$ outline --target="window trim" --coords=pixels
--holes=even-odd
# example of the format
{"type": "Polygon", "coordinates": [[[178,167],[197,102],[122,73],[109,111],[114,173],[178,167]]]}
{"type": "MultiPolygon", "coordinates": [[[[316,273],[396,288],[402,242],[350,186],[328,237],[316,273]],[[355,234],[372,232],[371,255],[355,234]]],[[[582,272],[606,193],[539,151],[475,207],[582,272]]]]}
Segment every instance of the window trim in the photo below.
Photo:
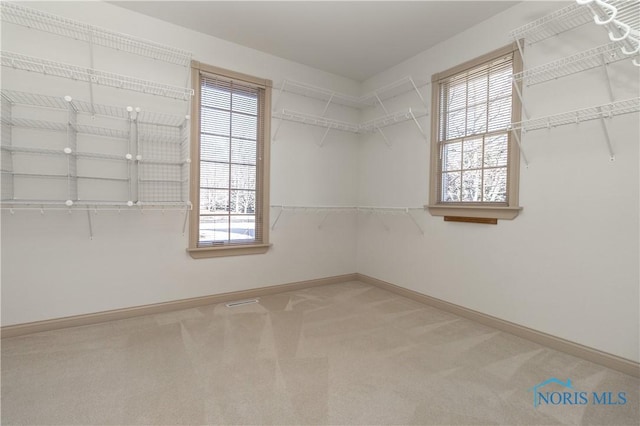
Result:
{"type": "MultiPolygon", "coordinates": [[[[440,81],[513,52],[513,60],[514,74],[523,68],[522,58],[517,43],[513,42],[505,46],[446,70],[432,75],[431,84],[432,97],[431,104],[431,130],[429,204],[424,207],[434,216],[448,216],[504,219],[511,220],[518,216],[522,208],[519,204],[520,151],[512,131],[508,132],[508,140],[509,148],[507,184],[507,205],[492,205],[488,203],[443,203],[438,200],[438,187],[440,180],[438,175],[439,165],[439,133],[440,119],[439,115],[440,101],[440,81]]],[[[513,92],[512,97],[513,104],[511,122],[517,122],[521,121],[522,106],[517,94],[513,92]]],[[[522,89],[522,81],[516,83],[520,92],[522,89]]],[[[517,130],[519,138],[521,131],[517,130]]]]}
{"type": "Polygon", "coordinates": [[[192,206],[189,216],[190,221],[189,232],[189,244],[187,251],[192,258],[196,259],[229,256],[259,254],[265,253],[270,249],[269,236],[269,216],[270,206],[269,201],[270,165],[271,103],[272,81],[225,69],[205,64],[198,61],[191,61],[191,79],[194,92],[191,107],[191,147],[190,156],[191,160],[190,179],[190,197],[192,206]],[[256,221],[261,220],[262,226],[262,242],[258,243],[224,245],[220,246],[198,247],[199,237],[200,207],[199,209],[200,198],[199,193],[200,181],[200,77],[202,73],[212,74],[254,85],[264,89],[264,116],[262,133],[260,137],[262,141],[262,158],[258,159],[260,171],[257,175],[257,185],[261,194],[261,217],[256,217],[256,221]]]}

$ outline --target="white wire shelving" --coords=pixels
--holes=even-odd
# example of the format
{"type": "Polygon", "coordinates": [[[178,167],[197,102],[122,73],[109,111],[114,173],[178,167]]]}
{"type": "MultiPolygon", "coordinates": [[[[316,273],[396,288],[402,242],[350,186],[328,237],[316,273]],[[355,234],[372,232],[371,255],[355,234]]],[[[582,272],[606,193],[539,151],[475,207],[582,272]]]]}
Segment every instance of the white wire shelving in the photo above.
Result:
{"type": "MultiPolygon", "coordinates": [[[[68,179],[70,176],[63,174],[47,174],[25,173],[18,173],[5,171],[1,171],[2,174],[11,174],[16,177],[25,178],[39,178],[68,179]]],[[[72,178],[79,179],[98,180],[113,181],[128,182],[128,178],[123,178],[100,176],[91,176],[77,175],[75,176],[71,176],[72,178]]]]}
{"type": "MultiPolygon", "coordinates": [[[[126,202],[91,200],[77,200],[70,204],[66,201],[56,200],[31,200],[8,199],[0,201],[0,209],[5,210],[39,210],[43,213],[48,210],[87,210],[91,211],[114,210],[120,211],[131,210],[191,210],[192,206],[190,202],[126,202]]],[[[100,179],[91,177],[90,179],[100,179]]]]}
{"type": "MultiPolygon", "coordinates": [[[[382,130],[389,126],[401,123],[406,121],[413,120],[419,131],[426,141],[427,137],[417,119],[428,115],[427,110],[416,110],[409,108],[404,110],[398,111],[360,124],[347,122],[285,109],[280,112],[272,114],[273,116],[282,120],[291,121],[324,128],[328,130],[336,130],[358,134],[373,133],[380,133],[383,137],[389,146],[389,142],[382,130]]],[[[273,140],[276,140],[279,129],[279,124],[274,133],[273,140]]],[[[326,131],[320,144],[324,141],[327,134],[326,131]]]]}
{"type": "Polygon", "coordinates": [[[178,127],[185,126],[190,117],[189,115],[179,115],[164,113],[152,112],[144,110],[137,112],[137,122],[143,124],[151,124],[174,127],[178,127]]]}
{"type": "Polygon", "coordinates": [[[10,153],[34,154],[43,155],[58,155],[63,156],[68,154],[61,149],[59,150],[39,148],[23,147],[10,146],[2,145],[0,149],[10,153]]]}
{"type": "Polygon", "coordinates": [[[284,120],[320,127],[348,132],[357,133],[359,132],[359,126],[356,124],[314,115],[285,109],[272,115],[275,117],[284,120]]]}
{"type": "Polygon", "coordinates": [[[513,76],[514,88],[522,103],[525,120],[512,124],[510,128],[520,148],[522,157],[528,166],[528,161],[523,149],[520,133],[593,120],[600,120],[611,161],[615,159],[614,149],[609,134],[606,119],[619,115],[640,112],[640,97],[616,101],[609,76],[608,65],[629,58],[633,58],[633,64],[640,67],[640,0],[576,0],[576,2],[512,31],[511,35],[515,40],[522,55],[522,41],[530,45],[591,22],[604,27],[608,32],[610,42],[554,61],[527,69],[513,76]],[[609,96],[609,103],[542,117],[530,118],[518,83],[531,86],[599,67],[603,69],[609,96]]]}
{"type": "Polygon", "coordinates": [[[522,54],[520,40],[524,39],[525,44],[531,45],[592,22],[602,25],[608,30],[611,41],[618,41],[625,48],[625,55],[632,55],[637,53],[637,46],[640,35],[640,14],[637,0],[577,0],[576,2],[511,31],[510,35],[517,42],[522,54]]]}
{"type": "Polygon", "coordinates": [[[0,204],[0,209],[5,210],[39,210],[43,213],[48,210],[84,210],[93,211],[112,210],[116,211],[137,210],[166,210],[171,208],[175,208],[179,210],[189,210],[193,207],[190,202],[124,202],[109,201],[89,200],[79,200],[75,201],[71,204],[65,201],[55,200],[26,200],[12,199],[10,200],[3,200],[0,204]]]}
{"type": "Polygon", "coordinates": [[[640,0],[575,0],[579,4],[588,7],[593,16],[593,21],[598,25],[602,26],[608,32],[608,36],[611,41],[619,43],[621,52],[625,55],[634,57],[633,64],[640,67],[640,61],[638,57],[640,53],[640,0]]]}
{"type": "Polygon", "coordinates": [[[561,59],[528,69],[519,73],[514,74],[513,79],[516,81],[522,81],[529,86],[542,83],[574,74],[629,58],[621,52],[619,42],[611,42],[611,43],[593,48],[561,59]]]}
{"type": "Polygon", "coordinates": [[[143,207],[184,208],[188,203],[185,190],[188,180],[189,159],[182,156],[187,155],[188,137],[187,127],[188,117],[140,110],[131,106],[121,107],[93,104],[66,96],[60,97],[2,89],[1,94],[3,106],[2,116],[3,138],[1,147],[3,154],[3,194],[2,207],[41,208],[54,206],[77,207],[79,201],[82,207],[89,203],[78,199],[77,180],[128,183],[129,201],[102,200],[89,202],[95,208],[111,207],[118,205],[143,207]],[[15,194],[13,187],[16,179],[38,179],[68,180],[69,199],[56,201],[32,200],[25,194],[15,194]],[[21,127],[52,132],[63,132],[67,134],[68,142],[66,148],[48,148],[45,135],[39,146],[23,146],[13,143],[11,128],[21,127]],[[14,155],[57,157],[67,157],[68,167],[66,174],[33,171],[24,169],[16,171],[11,160],[14,155]],[[77,151],[74,143],[78,134],[115,138],[130,142],[126,150],[119,146],[116,152],[105,153],[77,151]],[[76,159],[113,160],[126,164],[126,175],[119,169],[120,176],[97,176],[81,175],[77,173],[76,159]],[[38,109],[43,108],[68,112],[68,121],[58,122],[15,117],[11,110],[14,105],[38,109]],[[80,113],[103,116],[118,119],[122,124],[109,128],[78,124],[76,117],[80,113]],[[138,183],[137,200],[132,184],[138,183]],[[136,148],[134,139],[139,139],[141,144],[136,148]],[[5,184],[5,177],[12,187],[5,184]],[[137,119],[144,119],[143,123],[138,123],[137,119]],[[144,196],[161,198],[150,199],[144,196]],[[146,151],[139,151],[142,146],[146,151]]]}
{"type": "Polygon", "coordinates": [[[364,106],[359,97],[345,94],[328,89],[297,81],[288,79],[284,79],[279,90],[281,94],[283,91],[320,100],[326,102],[333,103],[354,108],[361,108],[364,106]]]}
{"type": "Polygon", "coordinates": [[[520,130],[524,132],[534,131],[544,129],[549,129],[559,126],[573,124],[577,124],[581,122],[599,119],[611,118],[615,116],[638,112],[640,112],[640,97],[638,97],[604,104],[548,116],[518,122],[511,125],[511,130],[520,130]]]}
{"type": "Polygon", "coordinates": [[[325,128],[326,130],[319,144],[321,147],[330,129],[354,133],[378,133],[384,138],[386,145],[391,146],[382,129],[388,126],[409,120],[413,120],[426,141],[427,137],[417,119],[427,114],[426,109],[413,109],[409,108],[404,110],[390,113],[384,104],[384,101],[408,92],[415,91],[422,105],[426,107],[424,99],[416,83],[411,76],[407,76],[359,97],[348,95],[309,84],[290,80],[284,80],[280,89],[280,95],[284,91],[320,100],[326,103],[321,116],[288,109],[274,110],[273,116],[282,120],[278,124],[273,135],[273,140],[277,139],[278,133],[283,120],[296,122],[325,128]],[[351,123],[325,117],[329,107],[332,103],[358,109],[369,108],[375,106],[380,106],[384,112],[383,116],[364,123],[351,123]]]}
{"type": "Polygon", "coordinates": [[[621,115],[640,112],[640,97],[612,102],[605,104],[562,113],[528,120],[512,124],[510,129],[513,130],[525,161],[528,165],[521,142],[518,138],[517,130],[524,133],[544,129],[549,129],[560,126],[574,124],[578,124],[582,122],[594,120],[599,120],[601,124],[610,159],[611,161],[615,161],[615,155],[614,148],[609,135],[606,119],[621,115]]]}
{"type": "Polygon", "coordinates": [[[184,129],[180,126],[172,126],[160,125],[145,123],[138,123],[138,130],[141,139],[145,141],[158,143],[181,144],[185,143],[189,136],[182,130],[184,129]]]}
{"type": "MultiPolygon", "coordinates": [[[[20,118],[14,118],[8,124],[14,127],[18,127],[34,129],[51,131],[66,132],[69,125],[62,123],[39,120],[20,118]]],[[[79,134],[84,134],[119,139],[129,139],[129,131],[117,129],[107,128],[85,125],[76,125],[71,127],[79,134]]]]}
{"type": "Polygon", "coordinates": [[[82,100],[74,99],[70,97],[54,96],[4,89],[0,90],[0,96],[9,101],[11,104],[61,110],[67,110],[70,104],[73,109],[79,113],[90,115],[95,115],[125,120],[131,120],[135,118],[138,123],[177,127],[184,126],[189,117],[179,115],[142,110],[128,106],[124,107],[91,103],[82,100]]]}
{"type": "MultiPolygon", "coordinates": [[[[94,54],[104,52],[95,48],[102,47],[130,54],[122,57],[131,64],[134,56],[179,66],[189,75],[192,54],[187,51],[25,7],[20,4],[2,1],[0,5],[0,16],[3,26],[17,31],[19,26],[42,32],[80,41],[88,44],[89,68],[13,52],[0,51],[0,62],[8,74],[10,69],[31,72],[87,84],[89,91],[89,102],[71,98],[3,89],[1,93],[2,107],[2,196],[0,208],[11,210],[58,210],[86,210],[89,221],[89,234],[93,236],[90,210],[144,211],[149,210],[179,210],[185,212],[192,207],[188,199],[188,131],[189,116],[145,111],[138,107],[105,105],[94,103],[94,88],[100,86],[168,98],[182,101],[179,108],[188,103],[194,93],[192,89],[105,71],[93,68],[94,54]],[[66,119],[46,122],[61,113],[51,113],[43,120],[38,108],[66,111],[66,119]],[[114,138],[128,143],[92,145],[88,143],[96,136],[114,138]],[[105,117],[117,120],[101,120],[98,126],[86,120],[80,120],[82,114],[105,117]],[[45,132],[66,132],[65,148],[58,147],[63,137],[57,135],[53,138],[45,132]],[[13,132],[17,128],[35,129],[44,133],[13,132]],[[115,160],[118,165],[85,160],[115,160]],[[36,183],[28,185],[15,183],[32,178],[36,183]],[[63,199],[47,200],[49,192],[63,199]],[[86,135],[82,141],[78,150],[78,135],[86,135]]],[[[186,226],[186,213],[182,232],[186,226]]]]}
{"type": "Polygon", "coordinates": [[[5,209],[16,209],[20,206],[39,209],[42,207],[53,207],[57,206],[61,209],[67,209],[71,207],[81,207],[95,209],[99,207],[106,207],[115,210],[136,207],[156,207],[159,209],[164,209],[167,207],[178,207],[190,209],[192,206],[190,202],[165,202],[161,203],[145,202],[138,202],[134,203],[93,200],[80,200],[76,201],[70,206],[65,201],[55,200],[21,200],[15,199],[13,200],[3,200],[0,208],[5,209]]]}
{"type": "Polygon", "coordinates": [[[0,55],[2,66],[20,70],[27,71],[89,83],[148,94],[186,101],[194,94],[193,89],[179,87],[150,81],[128,76],[48,60],[10,52],[2,51],[0,55]]]}
{"type": "Polygon", "coordinates": [[[135,37],[84,23],[26,7],[10,2],[0,2],[0,8],[2,21],[82,41],[93,44],[182,66],[189,67],[192,56],[191,52],[135,37]]]}
{"type": "Polygon", "coordinates": [[[361,124],[359,126],[359,133],[373,133],[378,132],[383,128],[406,121],[413,120],[425,140],[428,139],[422,127],[416,119],[428,115],[427,110],[415,110],[409,107],[408,109],[389,114],[361,124]]]}
{"type": "Polygon", "coordinates": [[[12,146],[1,146],[0,149],[10,153],[31,155],[62,156],[72,156],[86,158],[105,160],[130,161],[125,155],[116,155],[99,153],[66,151],[62,149],[57,150],[51,149],[12,146]]]}
{"type": "Polygon", "coordinates": [[[413,78],[409,76],[406,76],[398,80],[376,89],[362,96],[360,99],[361,104],[368,106],[373,106],[377,104],[383,106],[383,101],[393,98],[408,92],[415,91],[422,105],[426,107],[426,103],[419,89],[421,87],[428,85],[428,82],[420,83],[416,83],[413,78]]]}
{"type": "Polygon", "coordinates": [[[305,83],[287,79],[282,82],[280,92],[284,91],[320,100],[329,103],[333,103],[358,109],[361,109],[377,105],[384,101],[408,92],[415,90],[423,104],[426,104],[418,88],[429,83],[416,83],[413,78],[408,75],[400,79],[361,96],[356,96],[344,94],[339,92],[305,83]]]}
{"type": "Polygon", "coordinates": [[[163,165],[169,165],[180,166],[191,163],[189,159],[178,161],[165,160],[157,158],[150,157],[148,158],[142,157],[136,161],[140,164],[163,165]]]}
{"type": "Polygon", "coordinates": [[[526,44],[533,44],[586,24],[593,19],[589,10],[576,3],[572,3],[545,16],[513,30],[509,34],[516,40],[524,39],[526,44]]]}
{"type": "MultiPolygon", "coordinates": [[[[424,207],[399,207],[365,206],[315,206],[293,205],[271,205],[271,208],[278,209],[278,213],[271,225],[271,229],[274,230],[283,212],[302,213],[322,214],[323,217],[317,229],[321,229],[329,214],[336,213],[343,213],[385,215],[407,215],[423,236],[424,231],[410,211],[423,211],[424,207]]],[[[390,230],[383,221],[382,224],[386,230],[390,230]]]]}

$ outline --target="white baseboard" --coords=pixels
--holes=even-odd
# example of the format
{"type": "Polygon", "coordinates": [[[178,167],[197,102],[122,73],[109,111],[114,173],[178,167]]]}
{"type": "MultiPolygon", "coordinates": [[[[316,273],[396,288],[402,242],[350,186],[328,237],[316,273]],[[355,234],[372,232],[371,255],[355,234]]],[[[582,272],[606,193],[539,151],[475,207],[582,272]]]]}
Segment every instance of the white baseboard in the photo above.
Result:
{"type": "Polygon", "coordinates": [[[247,299],[317,286],[333,284],[356,280],[356,273],[303,281],[253,289],[198,297],[166,302],[86,314],[46,320],[6,326],[1,327],[1,337],[6,338],[59,329],[93,324],[145,315],[167,312],[181,309],[185,309],[243,299],[247,299]]]}
{"type": "Polygon", "coordinates": [[[590,361],[635,377],[640,377],[640,363],[614,355],[536,330],[504,320],[432,297],[365,275],[357,273],[357,280],[392,292],[397,294],[488,326],[517,336],[574,356],[590,361]]]}

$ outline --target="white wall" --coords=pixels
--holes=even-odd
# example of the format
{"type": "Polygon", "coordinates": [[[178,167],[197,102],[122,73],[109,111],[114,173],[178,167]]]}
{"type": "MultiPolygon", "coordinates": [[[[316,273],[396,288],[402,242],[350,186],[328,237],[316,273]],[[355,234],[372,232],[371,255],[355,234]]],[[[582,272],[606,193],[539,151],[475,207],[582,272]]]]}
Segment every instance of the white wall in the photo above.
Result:
{"type": "MultiPolygon", "coordinates": [[[[639,122],[637,113],[613,118],[608,123],[617,158],[611,163],[599,122],[588,122],[525,134],[523,141],[531,166],[521,165],[520,204],[525,208],[516,220],[499,222],[497,226],[451,223],[423,212],[416,215],[425,231],[424,237],[402,217],[386,217],[387,232],[374,220],[360,220],[358,236],[358,272],[519,324],[633,360],[639,361],[639,277],[638,218],[639,186],[638,159],[639,122]]],[[[360,153],[359,202],[368,205],[420,206],[427,203],[429,162],[427,146],[409,123],[394,128],[394,144],[390,149],[375,140],[362,142],[360,153]]],[[[365,91],[407,75],[422,79],[509,43],[508,31],[564,5],[560,3],[525,2],[364,82],[365,91]]],[[[525,89],[525,99],[533,117],[542,116],[609,102],[602,68],[525,89]]],[[[525,59],[532,66],[608,42],[603,29],[590,25],[526,48],[525,59]]],[[[638,68],[625,61],[609,66],[614,93],[617,100],[638,96],[638,68]]],[[[414,103],[415,95],[408,94],[395,102],[401,104],[414,103]]],[[[430,100],[430,90],[427,86],[422,92],[430,100]]]]}
{"type": "MultiPolygon", "coordinates": [[[[182,232],[184,216],[179,212],[100,212],[92,216],[94,239],[90,240],[86,212],[18,211],[13,214],[2,211],[2,324],[7,325],[220,293],[351,273],[355,271],[355,217],[342,215],[329,218],[323,230],[316,228],[322,216],[284,214],[271,234],[272,249],[265,255],[195,260],[186,254],[187,238],[182,232]]],[[[277,85],[286,77],[357,94],[360,85],[356,82],[143,16],[103,2],[28,2],[26,6],[195,52],[194,60],[270,79],[277,85]]],[[[272,147],[271,204],[355,204],[357,197],[357,137],[347,134],[336,134],[328,137],[322,150],[315,144],[319,137],[315,130],[293,123],[283,123],[277,142],[272,147]]],[[[79,42],[3,23],[2,30],[2,49],[58,61],[89,66],[88,45],[79,42]]],[[[186,86],[186,70],[159,62],[138,60],[131,55],[96,47],[95,68],[179,86],[186,86]]],[[[2,77],[3,88],[38,92],[60,96],[71,94],[76,98],[88,100],[88,85],[72,84],[69,80],[4,69],[2,77]]],[[[152,111],[184,113],[184,104],[107,88],[96,88],[96,102],[123,106],[140,105],[152,111]]],[[[291,96],[279,102],[279,107],[304,109],[312,113],[322,111],[323,103],[291,96]]],[[[342,115],[354,112],[331,109],[330,113],[342,115]]],[[[274,104],[278,101],[274,90],[274,104]]]]}

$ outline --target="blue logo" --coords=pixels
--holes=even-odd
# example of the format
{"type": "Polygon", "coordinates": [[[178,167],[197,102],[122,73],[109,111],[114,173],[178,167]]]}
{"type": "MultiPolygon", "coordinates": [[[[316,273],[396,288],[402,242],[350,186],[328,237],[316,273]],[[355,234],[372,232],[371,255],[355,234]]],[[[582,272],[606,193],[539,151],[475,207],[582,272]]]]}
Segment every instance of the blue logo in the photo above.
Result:
{"type": "Polygon", "coordinates": [[[552,377],[527,390],[533,393],[533,404],[535,409],[541,405],[549,405],[556,406],[561,405],[565,406],[578,405],[604,405],[609,406],[614,405],[624,405],[627,401],[626,392],[618,392],[616,393],[608,391],[602,392],[595,392],[576,391],[570,379],[562,381],[554,377],[552,377]],[[541,388],[554,383],[566,389],[563,391],[545,391],[541,388]]]}

